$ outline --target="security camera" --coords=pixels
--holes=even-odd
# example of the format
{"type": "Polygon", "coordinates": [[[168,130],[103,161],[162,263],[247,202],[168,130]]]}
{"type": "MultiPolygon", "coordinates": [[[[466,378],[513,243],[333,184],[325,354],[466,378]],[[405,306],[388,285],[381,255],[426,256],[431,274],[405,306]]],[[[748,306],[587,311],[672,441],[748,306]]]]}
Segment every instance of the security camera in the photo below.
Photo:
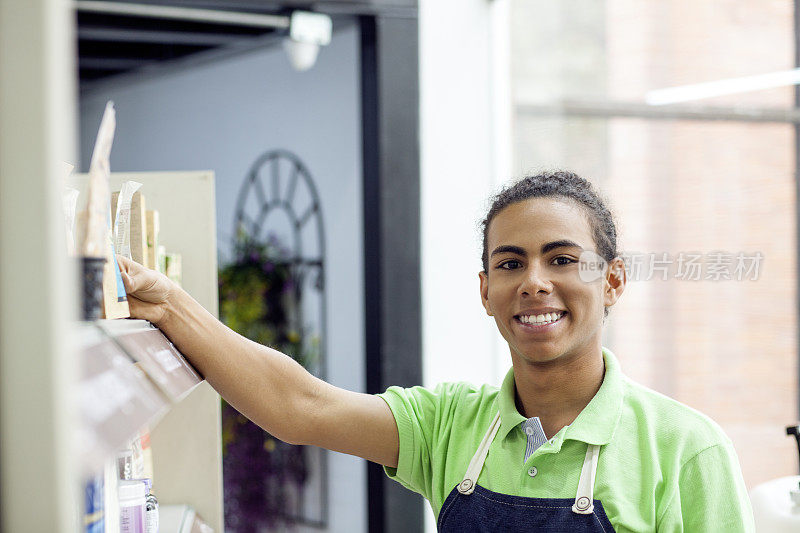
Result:
{"type": "Polygon", "coordinates": [[[330,43],[332,32],[332,21],[330,17],[323,14],[300,11],[296,11],[291,14],[289,35],[283,43],[293,69],[300,71],[308,70],[315,64],[320,48],[330,43]]]}

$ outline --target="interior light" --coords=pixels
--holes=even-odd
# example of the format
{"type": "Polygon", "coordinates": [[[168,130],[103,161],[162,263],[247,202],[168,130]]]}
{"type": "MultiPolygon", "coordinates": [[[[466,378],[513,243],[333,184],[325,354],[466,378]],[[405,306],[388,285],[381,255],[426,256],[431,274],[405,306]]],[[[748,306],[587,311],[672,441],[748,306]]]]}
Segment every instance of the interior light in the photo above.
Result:
{"type": "Polygon", "coordinates": [[[645,103],[652,105],[664,105],[715,97],[800,84],[800,68],[790,70],[737,78],[732,78],[708,82],[649,91],[645,96],[645,103]]]}
{"type": "Polygon", "coordinates": [[[328,15],[301,11],[296,11],[291,14],[289,36],[284,41],[284,48],[294,69],[301,71],[309,70],[315,63],[321,46],[325,46],[330,43],[332,34],[332,20],[328,15]]]}

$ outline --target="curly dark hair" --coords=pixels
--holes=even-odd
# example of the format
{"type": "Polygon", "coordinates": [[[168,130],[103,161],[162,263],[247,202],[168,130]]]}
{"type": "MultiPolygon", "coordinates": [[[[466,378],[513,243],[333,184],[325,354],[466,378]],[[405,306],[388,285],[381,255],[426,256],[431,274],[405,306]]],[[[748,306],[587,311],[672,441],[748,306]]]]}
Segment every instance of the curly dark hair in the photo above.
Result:
{"type": "MultiPolygon", "coordinates": [[[[490,209],[481,224],[482,230],[482,264],[484,272],[488,272],[488,259],[487,236],[490,223],[499,212],[510,205],[532,198],[551,197],[571,200],[584,207],[591,225],[597,253],[609,262],[618,256],[616,226],[612,215],[606,206],[604,201],[589,181],[572,172],[563,170],[556,170],[525,177],[505,188],[493,197],[490,209]]],[[[606,317],[608,313],[607,307],[605,313],[606,317]]]]}

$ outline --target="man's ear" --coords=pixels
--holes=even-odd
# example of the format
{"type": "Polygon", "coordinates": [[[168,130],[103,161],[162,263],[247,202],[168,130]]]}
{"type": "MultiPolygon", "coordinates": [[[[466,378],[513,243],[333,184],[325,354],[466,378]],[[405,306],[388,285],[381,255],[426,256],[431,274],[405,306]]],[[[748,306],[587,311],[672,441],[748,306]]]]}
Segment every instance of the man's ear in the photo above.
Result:
{"type": "Polygon", "coordinates": [[[609,264],[605,279],[604,300],[605,307],[609,307],[614,305],[624,291],[627,282],[627,278],[623,260],[618,257],[612,260],[609,264]]]}
{"type": "Polygon", "coordinates": [[[489,316],[494,316],[492,311],[488,299],[488,275],[483,271],[479,272],[480,290],[482,304],[486,311],[489,316]]]}

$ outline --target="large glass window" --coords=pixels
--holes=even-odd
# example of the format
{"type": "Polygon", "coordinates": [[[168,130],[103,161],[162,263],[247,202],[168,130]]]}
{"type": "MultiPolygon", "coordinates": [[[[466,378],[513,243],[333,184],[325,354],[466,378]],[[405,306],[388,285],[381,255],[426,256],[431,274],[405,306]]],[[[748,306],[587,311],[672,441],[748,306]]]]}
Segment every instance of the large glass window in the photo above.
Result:
{"type": "Polygon", "coordinates": [[[611,311],[604,344],[614,351],[629,376],[714,418],[734,441],[748,487],[796,472],[796,448],[783,429],[798,417],[797,283],[795,197],[797,112],[793,108],[795,87],[784,73],[794,68],[794,2],[753,0],[640,2],[621,0],[563,2],[511,0],[511,65],[513,104],[513,164],[515,176],[550,168],[568,168],[594,181],[608,198],[619,225],[620,245],[628,259],[629,284],[619,304],[611,311]]]}

